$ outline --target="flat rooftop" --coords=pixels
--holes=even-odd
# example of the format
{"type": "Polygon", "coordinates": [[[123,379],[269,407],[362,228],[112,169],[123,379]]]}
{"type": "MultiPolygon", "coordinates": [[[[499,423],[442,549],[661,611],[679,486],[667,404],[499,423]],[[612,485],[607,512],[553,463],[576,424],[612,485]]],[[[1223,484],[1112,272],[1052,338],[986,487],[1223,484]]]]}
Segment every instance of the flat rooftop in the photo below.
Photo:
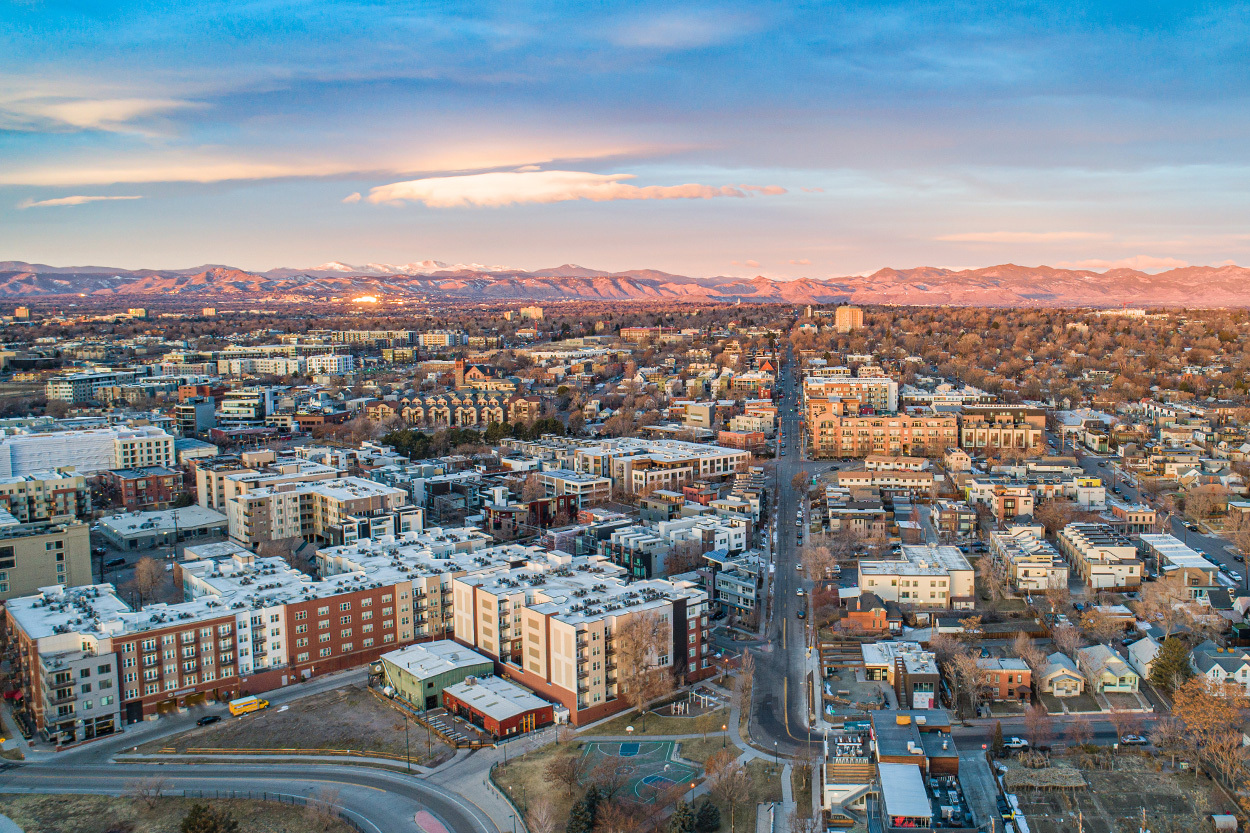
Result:
{"type": "Polygon", "coordinates": [[[500,677],[490,677],[470,678],[461,683],[449,686],[443,690],[476,711],[498,721],[504,721],[538,709],[550,706],[550,702],[540,698],[521,687],[500,677]]]}
{"type": "Polygon", "coordinates": [[[403,669],[418,679],[422,680],[460,669],[470,668],[484,664],[493,667],[493,660],[451,640],[439,640],[432,642],[413,645],[383,654],[381,659],[403,669]]]}

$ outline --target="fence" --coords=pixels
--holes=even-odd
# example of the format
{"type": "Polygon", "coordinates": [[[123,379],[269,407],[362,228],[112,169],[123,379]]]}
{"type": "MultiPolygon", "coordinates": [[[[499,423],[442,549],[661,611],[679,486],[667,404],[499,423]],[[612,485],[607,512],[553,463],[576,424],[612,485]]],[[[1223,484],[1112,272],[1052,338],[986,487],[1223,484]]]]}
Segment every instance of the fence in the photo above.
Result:
{"type": "MultiPolygon", "coordinates": [[[[224,800],[255,800],[279,803],[294,806],[306,806],[311,802],[308,797],[299,795],[262,791],[263,792],[227,790],[184,790],[181,795],[185,798],[224,800]]],[[[356,820],[349,811],[332,804],[327,808],[333,810],[338,818],[358,833],[376,833],[376,826],[365,827],[356,820]]]]}

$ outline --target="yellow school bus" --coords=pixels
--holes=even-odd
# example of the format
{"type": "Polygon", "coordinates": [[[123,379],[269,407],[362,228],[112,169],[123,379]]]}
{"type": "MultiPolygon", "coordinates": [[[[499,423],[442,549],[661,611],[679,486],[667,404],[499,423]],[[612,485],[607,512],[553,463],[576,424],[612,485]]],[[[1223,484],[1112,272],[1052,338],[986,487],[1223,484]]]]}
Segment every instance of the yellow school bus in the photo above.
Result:
{"type": "Polygon", "coordinates": [[[265,709],[270,705],[268,701],[255,696],[249,696],[230,701],[228,707],[231,714],[236,716],[265,709]]]}

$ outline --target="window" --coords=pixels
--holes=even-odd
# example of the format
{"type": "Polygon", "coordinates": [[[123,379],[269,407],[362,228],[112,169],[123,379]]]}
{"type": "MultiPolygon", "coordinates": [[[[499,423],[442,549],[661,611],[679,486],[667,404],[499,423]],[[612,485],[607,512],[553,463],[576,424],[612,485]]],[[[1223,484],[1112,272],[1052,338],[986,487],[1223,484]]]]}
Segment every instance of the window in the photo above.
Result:
{"type": "Polygon", "coordinates": [[[299,648],[306,647],[309,641],[307,637],[297,639],[295,647],[299,648]]]}
{"type": "Polygon", "coordinates": [[[326,633],[319,635],[319,643],[328,643],[330,640],[330,634],[326,633]]]}
{"type": "Polygon", "coordinates": [[[317,615],[322,616],[326,615],[330,612],[328,606],[324,606],[317,609],[317,615]]]}
{"type": "Polygon", "coordinates": [[[340,619],[340,624],[351,624],[351,616],[349,615],[347,616],[342,616],[340,619]]]}
{"type": "Polygon", "coordinates": [[[297,611],[294,617],[296,621],[303,620],[307,618],[307,611],[297,611]]]}
{"type": "Polygon", "coordinates": [[[298,654],[296,658],[297,662],[305,662],[309,660],[310,655],[307,651],[302,653],[298,654]]]}
{"type": "Polygon", "coordinates": [[[296,626],[295,633],[300,634],[306,633],[308,627],[305,623],[304,625],[300,625],[296,626]]]}
{"type": "Polygon", "coordinates": [[[351,602],[342,602],[339,606],[339,611],[347,611],[351,609],[351,602]]]}
{"type": "Polygon", "coordinates": [[[319,655],[324,658],[331,656],[332,650],[330,647],[320,649],[319,655]]]}

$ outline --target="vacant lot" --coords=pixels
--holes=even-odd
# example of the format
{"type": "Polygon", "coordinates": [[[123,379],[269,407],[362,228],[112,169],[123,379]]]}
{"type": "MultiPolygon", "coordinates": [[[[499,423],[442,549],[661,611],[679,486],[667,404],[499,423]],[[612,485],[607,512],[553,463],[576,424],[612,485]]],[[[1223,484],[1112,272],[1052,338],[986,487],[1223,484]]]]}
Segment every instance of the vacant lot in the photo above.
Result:
{"type": "MultiPolygon", "coordinates": [[[[131,833],[169,833],[177,830],[195,799],[171,798],[156,799],[151,807],[138,800],[128,797],[73,795],[0,796],[0,813],[6,815],[28,833],[111,833],[116,830],[131,833]]],[[[198,802],[229,811],[245,833],[303,833],[314,830],[330,833],[351,833],[352,828],[338,820],[326,827],[315,825],[306,817],[304,808],[261,801],[237,800],[203,800],[198,802]]]]}
{"type": "Polygon", "coordinates": [[[1089,785],[1088,789],[1062,792],[1016,792],[1030,829],[1036,833],[1067,833],[1078,828],[1078,817],[1082,818],[1086,833],[1136,833],[1140,829],[1143,806],[1146,812],[1146,828],[1156,833],[1185,833],[1210,829],[1209,817],[1211,813],[1232,812],[1233,807],[1212,787],[1211,782],[1188,773],[1154,772],[1151,759],[1134,756],[1123,756],[1116,759],[1117,771],[1080,770],[1089,785]]]}
{"type": "MultiPolygon", "coordinates": [[[[169,747],[181,753],[189,749],[298,750],[351,750],[404,756],[405,750],[405,722],[401,711],[362,687],[349,686],[300,700],[283,710],[274,708],[241,717],[224,717],[220,723],[140,746],[141,751],[150,754],[169,747]]],[[[440,761],[454,753],[416,721],[408,721],[408,738],[413,762],[422,764],[440,761]]]]}

